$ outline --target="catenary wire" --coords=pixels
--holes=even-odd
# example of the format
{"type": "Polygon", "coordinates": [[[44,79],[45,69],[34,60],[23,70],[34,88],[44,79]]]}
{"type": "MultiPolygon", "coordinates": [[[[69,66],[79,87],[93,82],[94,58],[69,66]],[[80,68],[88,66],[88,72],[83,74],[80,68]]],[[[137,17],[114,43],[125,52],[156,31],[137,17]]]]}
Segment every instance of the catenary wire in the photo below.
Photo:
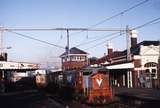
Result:
{"type": "Polygon", "coordinates": [[[133,28],[132,30],[134,30],[142,28],[146,26],[155,24],[160,23],[160,21],[157,20],[160,20],[160,17],[159,17],[155,19],[154,19],[143,24],[133,28]],[[156,22],[157,21],[159,22],[156,22]]]}
{"type": "Polygon", "coordinates": [[[103,40],[101,39],[108,38],[109,37],[117,34],[121,32],[115,32],[110,34],[109,34],[102,37],[98,38],[95,39],[90,41],[84,42],[75,46],[76,47],[82,46],[88,44],[92,43],[96,41],[103,40]]]}
{"type": "MultiPolygon", "coordinates": [[[[104,20],[100,21],[97,23],[88,27],[88,28],[92,28],[99,25],[104,23],[105,22],[117,17],[130,11],[137,7],[138,7],[144,4],[150,0],[145,0],[135,5],[133,5],[133,6],[118,13],[117,13],[110,17],[105,18],[104,20]]],[[[82,32],[85,30],[80,31],[75,33],[73,33],[69,35],[74,35],[82,32]]]]}
{"type": "Polygon", "coordinates": [[[25,35],[21,33],[19,33],[9,30],[7,30],[8,32],[13,33],[22,37],[30,39],[43,43],[50,45],[51,45],[58,48],[65,49],[64,47],[54,44],[50,43],[46,41],[35,38],[31,37],[32,36],[25,35]]]}
{"type": "Polygon", "coordinates": [[[99,43],[95,45],[85,49],[85,50],[89,50],[90,49],[98,46],[106,42],[107,41],[113,40],[113,39],[117,38],[122,35],[126,33],[121,33],[121,34],[114,36],[106,40],[99,43]]]}
{"type": "MultiPolygon", "coordinates": [[[[133,28],[132,30],[134,30],[142,28],[146,26],[152,25],[155,24],[160,23],[160,21],[157,20],[160,20],[160,17],[159,17],[155,19],[154,19],[143,24],[133,28]],[[157,21],[157,22],[156,23],[156,21],[157,21]]],[[[106,42],[107,41],[111,40],[120,36],[125,33],[121,33],[123,34],[117,35],[115,36],[102,42],[90,47],[85,49],[86,50],[96,47],[99,45],[100,45],[106,42]]]]}

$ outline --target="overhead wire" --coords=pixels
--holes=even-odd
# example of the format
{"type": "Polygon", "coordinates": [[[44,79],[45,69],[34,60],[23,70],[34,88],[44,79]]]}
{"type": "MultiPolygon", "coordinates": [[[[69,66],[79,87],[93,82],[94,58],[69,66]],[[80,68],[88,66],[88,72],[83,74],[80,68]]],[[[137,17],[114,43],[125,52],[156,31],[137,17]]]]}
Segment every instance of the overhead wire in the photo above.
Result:
{"type": "Polygon", "coordinates": [[[125,13],[139,6],[140,6],[145,3],[149,1],[150,0],[145,0],[127,9],[123,10],[123,11],[116,14],[112,16],[101,21],[89,27],[90,28],[97,26],[107,21],[112,19],[125,13]]]}
{"type": "Polygon", "coordinates": [[[92,43],[103,39],[107,38],[116,34],[121,33],[119,32],[115,32],[110,34],[109,34],[102,37],[98,38],[95,39],[90,41],[84,42],[75,46],[75,47],[84,46],[84,45],[92,43]]]}
{"type": "Polygon", "coordinates": [[[152,25],[160,23],[160,21],[158,21],[151,24],[152,25]]]}
{"type": "Polygon", "coordinates": [[[154,19],[143,24],[135,27],[131,30],[134,30],[139,29],[146,26],[155,24],[160,23],[160,21],[157,20],[160,20],[160,17],[159,17],[155,19],[154,19]],[[159,22],[156,22],[157,21],[159,22]]]}
{"type": "MultiPolygon", "coordinates": [[[[155,19],[154,19],[143,24],[135,27],[132,29],[130,30],[134,30],[142,28],[146,26],[155,24],[160,23],[159,19],[160,21],[160,17],[159,17],[155,19]],[[156,21],[157,21],[157,22],[156,23],[156,21]]],[[[100,45],[106,42],[107,41],[109,41],[122,35],[126,33],[121,33],[123,34],[117,35],[111,38],[99,43],[95,45],[85,49],[86,50],[96,47],[99,45],[100,45]]]]}
{"type": "MultiPolygon", "coordinates": [[[[54,44],[47,42],[46,41],[31,37],[27,35],[21,34],[23,33],[18,33],[11,30],[7,30],[7,31],[18,35],[22,37],[23,37],[37,41],[47,44],[60,48],[65,49],[64,47],[54,44]]],[[[132,30],[139,29],[146,26],[153,24],[156,24],[160,22],[159,19],[160,21],[160,17],[157,18],[143,24],[133,28],[132,30]]],[[[90,43],[91,42],[97,41],[97,39],[87,42],[77,45],[78,46],[90,43]]],[[[121,32],[116,32],[112,34],[109,35],[113,35],[119,33],[121,32]]],[[[117,37],[121,35],[121,34],[117,36],[114,37],[117,37]]],[[[102,38],[99,40],[103,39],[105,38],[102,38]]],[[[107,36],[109,36],[108,34],[107,36]]],[[[103,43],[102,41],[101,43],[103,43]]],[[[96,45],[97,47],[97,44],[96,45]]]]}
{"type": "Polygon", "coordinates": [[[114,39],[126,33],[121,33],[121,34],[114,36],[110,38],[99,43],[95,45],[85,49],[85,50],[89,50],[90,49],[98,46],[106,42],[107,41],[113,40],[114,39]]]}
{"type": "MultiPolygon", "coordinates": [[[[88,28],[92,28],[99,25],[104,23],[105,22],[117,17],[123,14],[123,16],[125,12],[126,13],[134,9],[135,8],[136,8],[144,4],[149,1],[151,0],[145,0],[141,2],[137,4],[136,4],[131,7],[120,12],[115,14],[110,17],[108,17],[103,20],[99,21],[99,22],[88,27],[88,28]]],[[[69,35],[74,35],[82,32],[85,30],[80,31],[75,33],[73,33],[69,35]]]]}
{"type": "MultiPolygon", "coordinates": [[[[124,13],[125,13],[149,1],[149,0],[145,0],[129,8],[122,11],[112,16],[107,18],[87,28],[91,28],[101,24],[107,21],[119,16],[121,15],[124,15],[124,13]]],[[[94,40],[93,41],[86,42],[76,45],[77,48],[78,46],[85,45],[86,43],[94,42],[94,41],[97,41],[97,39],[94,40]]],[[[83,30],[79,32],[76,32],[77,33],[83,32],[83,30]]],[[[115,35],[117,32],[115,32],[115,35]]],[[[71,35],[73,35],[73,33],[71,35]]],[[[98,40],[100,40],[98,39],[98,40]]],[[[121,32],[120,32],[121,33],[121,32]]],[[[111,34],[112,35],[112,34],[111,34]]],[[[106,37],[106,36],[105,36],[106,37]]],[[[103,38],[102,38],[103,39],[103,38]]],[[[100,39],[101,40],[101,39],[100,39]]]]}
{"type": "Polygon", "coordinates": [[[31,37],[32,36],[25,35],[21,33],[15,32],[11,30],[7,30],[8,32],[13,33],[19,36],[33,40],[43,43],[53,46],[58,48],[65,49],[64,47],[54,44],[50,43],[46,41],[35,38],[31,37]]]}

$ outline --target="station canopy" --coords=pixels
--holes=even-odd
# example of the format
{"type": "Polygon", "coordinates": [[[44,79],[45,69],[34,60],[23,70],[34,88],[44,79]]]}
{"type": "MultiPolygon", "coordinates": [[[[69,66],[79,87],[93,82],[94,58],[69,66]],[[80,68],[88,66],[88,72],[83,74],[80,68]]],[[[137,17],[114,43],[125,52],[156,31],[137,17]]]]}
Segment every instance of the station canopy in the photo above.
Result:
{"type": "Polygon", "coordinates": [[[134,64],[131,62],[128,63],[116,64],[115,64],[107,66],[105,67],[108,69],[130,69],[134,68],[134,64]]]}
{"type": "Polygon", "coordinates": [[[12,62],[4,61],[0,61],[0,70],[35,70],[39,68],[38,64],[29,63],[19,62],[12,62]]]}

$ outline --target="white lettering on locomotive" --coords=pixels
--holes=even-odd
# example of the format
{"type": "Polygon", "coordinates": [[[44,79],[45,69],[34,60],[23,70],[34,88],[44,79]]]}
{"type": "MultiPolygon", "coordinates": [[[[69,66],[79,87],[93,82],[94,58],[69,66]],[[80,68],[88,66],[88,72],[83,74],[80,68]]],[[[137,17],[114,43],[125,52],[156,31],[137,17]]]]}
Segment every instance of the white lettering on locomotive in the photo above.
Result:
{"type": "Polygon", "coordinates": [[[102,81],[101,77],[100,79],[96,79],[97,84],[100,86],[101,86],[102,81]]]}

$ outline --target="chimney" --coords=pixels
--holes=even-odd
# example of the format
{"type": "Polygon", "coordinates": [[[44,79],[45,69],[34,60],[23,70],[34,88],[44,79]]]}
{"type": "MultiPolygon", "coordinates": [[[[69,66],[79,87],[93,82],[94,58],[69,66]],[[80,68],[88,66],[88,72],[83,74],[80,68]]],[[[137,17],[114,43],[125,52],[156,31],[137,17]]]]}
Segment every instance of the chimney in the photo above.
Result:
{"type": "Polygon", "coordinates": [[[136,30],[132,30],[131,33],[131,48],[135,48],[137,44],[137,36],[138,32],[136,30]]]}
{"type": "Polygon", "coordinates": [[[4,53],[4,61],[7,61],[8,55],[7,53],[4,53]]]}
{"type": "Polygon", "coordinates": [[[109,42],[108,41],[107,47],[107,51],[109,56],[112,55],[113,51],[113,47],[111,43],[109,42]]]}
{"type": "Polygon", "coordinates": [[[7,61],[7,53],[2,53],[0,56],[0,61],[7,61]]]}

